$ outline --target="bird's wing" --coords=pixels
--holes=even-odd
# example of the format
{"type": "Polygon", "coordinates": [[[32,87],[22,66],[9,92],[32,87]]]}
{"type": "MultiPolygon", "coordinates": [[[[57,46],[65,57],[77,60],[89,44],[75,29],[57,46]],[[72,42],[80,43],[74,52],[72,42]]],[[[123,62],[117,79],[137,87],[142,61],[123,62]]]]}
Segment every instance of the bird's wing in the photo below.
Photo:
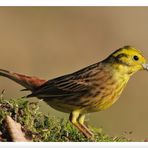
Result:
{"type": "Polygon", "coordinates": [[[101,71],[102,71],[101,66],[99,63],[96,63],[78,71],[71,74],[69,74],[53,79],[50,80],[46,82],[42,85],[37,88],[34,92],[26,97],[36,97],[46,99],[58,98],[59,99],[67,97],[78,98],[84,96],[88,96],[91,94],[91,90],[94,88],[90,80],[91,76],[92,77],[101,71]]]}
{"type": "Polygon", "coordinates": [[[42,85],[35,91],[31,94],[26,97],[33,97],[46,98],[59,98],[68,97],[72,96],[79,97],[87,92],[89,92],[91,88],[88,82],[86,82],[86,78],[82,78],[78,75],[74,75],[70,74],[71,75],[67,75],[50,80],[46,82],[42,85]]]}

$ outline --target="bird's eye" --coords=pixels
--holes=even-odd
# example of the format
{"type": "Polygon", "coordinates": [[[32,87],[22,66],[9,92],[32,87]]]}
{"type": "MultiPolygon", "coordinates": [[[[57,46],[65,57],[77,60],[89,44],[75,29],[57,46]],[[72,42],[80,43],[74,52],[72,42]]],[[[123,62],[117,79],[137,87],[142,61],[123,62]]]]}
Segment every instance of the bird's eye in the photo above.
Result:
{"type": "Polygon", "coordinates": [[[138,56],[134,56],[133,58],[136,62],[137,60],[138,62],[139,58],[138,56]]]}

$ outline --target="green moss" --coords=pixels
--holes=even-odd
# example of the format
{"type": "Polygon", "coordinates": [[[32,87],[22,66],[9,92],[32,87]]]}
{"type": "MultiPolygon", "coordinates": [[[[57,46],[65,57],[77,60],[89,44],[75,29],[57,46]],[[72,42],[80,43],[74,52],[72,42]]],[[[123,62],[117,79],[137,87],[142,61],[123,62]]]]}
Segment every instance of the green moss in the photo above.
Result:
{"type": "Polygon", "coordinates": [[[15,99],[5,100],[5,99],[1,97],[0,100],[0,133],[2,133],[2,141],[10,141],[4,122],[6,115],[10,115],[13,119],[22,125],[22,128],[26,135],[28,137],[32,139],[36,142],[38,141],[42,141],[46,142],[50,141],[55,142],[67,142],[71,141],[76,142],[86,142],[90,141],[105,142],[123,142],[130,141],[125,138],[121,136],[122,137],[111,137],[103,133],[102,129],[95,129],[90,127],[95,134],[95,136],[94,140],[90,140],[84,137],[67,119],[63,119],[54,117],[49,115],[45,115],[41,112],[39,110],[39,102],[32,102],[28,101],[25,99],[15,99]]]}

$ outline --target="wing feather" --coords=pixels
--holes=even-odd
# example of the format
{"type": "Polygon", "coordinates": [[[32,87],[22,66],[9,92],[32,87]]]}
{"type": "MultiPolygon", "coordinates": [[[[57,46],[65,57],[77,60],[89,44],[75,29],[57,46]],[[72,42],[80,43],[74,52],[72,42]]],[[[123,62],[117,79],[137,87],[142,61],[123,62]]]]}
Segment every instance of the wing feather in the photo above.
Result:
{"type": "Polygon", "coordinates": [[[95,64],[96,65],[92,65],[86,68],[71,74],[65,75],[48,81],[44,83],[44,84],[37,88],[38,89],[31,94],[26,97],[31,97],[48,98],[67,97],[73,96],[74,97],[79,97],[90,91],[91,91],[92,88],[91,83],[90,83],[87,81],[89,77],[92,72],[92,69],[94,69],[98,66],[95,64]]]}

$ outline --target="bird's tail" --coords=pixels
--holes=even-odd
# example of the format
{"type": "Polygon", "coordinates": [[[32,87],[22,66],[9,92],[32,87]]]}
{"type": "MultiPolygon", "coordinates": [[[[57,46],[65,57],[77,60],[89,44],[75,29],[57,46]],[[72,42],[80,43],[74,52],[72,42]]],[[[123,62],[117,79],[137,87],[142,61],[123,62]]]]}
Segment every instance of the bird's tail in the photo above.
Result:
{"type": "Polygon", "coordinates": [[[33,76],[28,76],[16,73],[11,72],[6,70],[0,69],[0,76],[3,76],[10,79],[23,86],[24,87],[26,88],[23,90],[28,90],[33,91],[38,87],[42,85],[42,84],[46,82],[46,80],[43,80],[33,76]]]}

